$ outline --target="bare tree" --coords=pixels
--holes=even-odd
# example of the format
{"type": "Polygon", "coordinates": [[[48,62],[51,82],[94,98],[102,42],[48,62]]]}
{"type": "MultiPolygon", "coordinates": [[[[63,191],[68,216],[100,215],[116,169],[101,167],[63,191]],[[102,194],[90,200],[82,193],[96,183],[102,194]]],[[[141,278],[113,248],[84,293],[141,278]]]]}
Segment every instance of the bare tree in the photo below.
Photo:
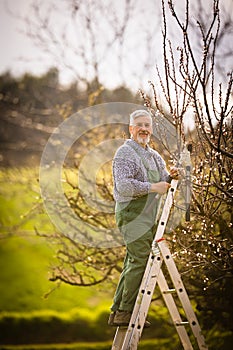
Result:
{"type": "MultiPolygon", "coordinates": [[[[232,137],[232,116],[233,110],[232,95],[232,63],[228,61],[226,56],[224,69],[225,75],[219,75],[219,68],[222,64],[223,56],[218,54],[226,26],[231,32],[233,27],[232,22],[221,23],[220,1],[216,0],[212,1],[212,11],[208,13],[208,17],[203,17],[204,10],[199,0],[199,10],[196,22],[196,30],[195,43],[198,38],[197,47],[203,48],[200,56],[200,50],[196,51],[194,43],[193,23],[189,0],[185,2],[185,15],[183,21],[172,0],[167,2],[162,0],[163,30],[164,71],[157,69],[159,83],[151,83],[153,97],[151,98],[142,93],[145,102],[149,108],[158,110],[175,125],[178,138],[185,144],[192,143],[193,147],[192,158],[192,185],[193,189],[192,202],[192,219],[189,223],[185,222],[174,232],[171,238],[179,263],[192,293],[196,294],[199,309],[211,314],[211,319],[206,315],[202,317],[211,327],[217,322],[220,327],[230,330],[232,309],[229,297],[229,293],[233,283],[233,272],[232,208],[233,196],[232,185],[233,173],[232,160],[233,156],[232,137]],[[171,19],[180,31],[181,45],[175,47],[172,39],[168,38],[168,29],[171,19]],[[223,314],[227,315],[224,322],[223,314]]],[[[227,57],[229,51],[224,51],[227,57]]]]}
{"type": "MultiPolygon", "coordinates": [[[[232,94],[232,72],[229,72],[228,81],[224,86],[220,83],[216,86],[216,57],[219,41],[222,37],[221,18],[218,1],[213,1],[212,12],[209,13],[209,22],[202,23],[201,19],[197,21],[197,33],[195,39],[195,45],[198,37],[199,42],[198,46],[203,47],[202,56],[193,48],[193,17],[190,13],[189,0],[186,4],[184,21],[181,21],[172,1],[162,2],[164,71],[163,73],[157,68],[159,84],[151,83],[153,94],[153,99],[142,93],[146,105],[152,109],[157,110],[175,126],[178,138],[184,144],[192,142],[193,146],[192,160],[193,164],[193,199],[192,208],[194,221],[181,227],[182,237],[174,233],[174,240],[179,241],[185,252],[189,246],[190,264],[196,266],[200,265],[212,267],[212,250],[207,260],[203,252],[196,252],[199,242],[201,242],[203,251],[212,247],[216,247],[216,240],[219,236],[212,233],[214,226],[221,234],[219,244],[229,236],[231,226],[232,178],[231,118],[232,108],[231,102],[232,94]],[[176,50],[168,36],[168,17],[170,13],[182,37],[181,45],[176,50]],[[193,128],[188,129],[188,122],[192,122],[193,128]]],[[[100,217],[94,213],[90,213],[83,205],[83,199],[80,194],[70,194],[68,198],[77,214],[82,215],[88,220],[92,220],[106,228],[112,223],[112,218],[100,217]]],[[[56,280],[60,278],[70,284],[68,271],[61,273],[62,269],[58,268],[52,279],[56,280]]],[[[100,192],[112,196],[108,189],[108,182],[104,182],[98,186],[100,192]]],[[[60,259],[61,264],[64,268],[64,261],[69,265],[69,254],[67,248],[61,250],[67,253],[66,259],[60,259]]],[[[228,264],[231,264],[231,241],[229,241],[228,264]]],[[[92,282],[76,279],[77,284],[89,284],[92,282]]],[[[106,274],[110,277],[113,270],[108,268],[106,274]]],[[[96,280],[100,281],[106,278],[105,271],[102,277],[96,280]]],[[[64,244],[62,236],[59,236],[60,244],[64,244]]],[[[83,262],[88,251],[84,249],[83,262]]],[[[118,270],[119,259],[114,267],[118,270]]],[[[227,274],[231,265],[227,265],[226,270],[227,274]]],[[[225,249],[224,245],[220,246],[225,249]]]]}
{"type": "Polygon", "coordinates": [[[109,0],[102,1],[90,0],[92,1],[74,0],[57,2],[52,0],[48,2],[41,0],[31,1],[26,15],[20,15],[9,10],[21,24],[21,30],[41,52],[41,58],[47,67],[49,61],[51,66],[57,68],[62,76],[66,75],[79,85],[88,87],[91,83],[96,82],[96,90],[101,85],[105,86],[107,81],[113,86],[132,86],[130,80],[140,83],[145,72],[152,68],[154,63],[152,59],[155,35],[157,27],[156,14],[156,7],[154,3],[148,0],[146,6],[137,0],[121,0],[116,3],[109,0]],[[153,17],[149,26],[147,24],[147,19],[153,17]],[[137,44],[140,39],[140,46],[137,44]],[[137,36],[134,35],[137,30],[137,36]]]}

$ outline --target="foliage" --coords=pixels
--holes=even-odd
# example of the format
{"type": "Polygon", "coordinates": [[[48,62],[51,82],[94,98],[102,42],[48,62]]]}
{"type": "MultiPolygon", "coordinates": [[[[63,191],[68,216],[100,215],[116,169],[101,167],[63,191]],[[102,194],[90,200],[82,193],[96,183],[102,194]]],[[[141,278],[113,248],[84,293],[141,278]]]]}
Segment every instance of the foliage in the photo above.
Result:
{"type": "MultiPolygon", "coordinates": [[[[108,350],[111,346],[111,342],[92,342],[94,343],[87,342],[89,343],[77,342],[79,343],[65,344],[52,344],[28,345],[17,346],[11,345],[4,345],[1,350],[93,350],[91,349],[100,350],[108,350]]],[[[170,339],[168,340],[149,340],[141,341],[138,348],[140,350],[150,350],[155,349],[164,350],[168,349],[168,347],[170,343],[170,339]]]]}
{"type": "MultiPolygon", "coordinates": [[[[114,90],[108,90],[107,88],[96,86],[94,82],[89,82],[89,90],[79,89],[75,83],[65,87],[61,86],[58,79],[58,71],[54,68],[52,68],[42,76],[38,77],[27,74],[15,79],[8,71],[0,76],[0,106],[1,110],[0,127],[0,167],[27,167],[38,166],[44,148],[49,137],[57,126],[70,116],[86,107],[97,103],[97,96],[99,103],[124,101],[138,103],[139,99],[138,95],[135,96],[130,90],[124,87],[119,87],[114,90]]],[[[73,157],[72,161],[67,159],[73,166],[73,157]]],[[[84,144],[88,140],[82,140],[84,144]]]]}
{"type": "Polygon", "coordinates": [[[30,344],[34,343],[38,344],[59,343],[83,341],[99,341],[108,339],[112,337],[113,329],[104,326],[107,316],[106,311],[103,318],[102,313],[92,315],[80,309],[76,309],[69,313],[65,313],[45,310],[41,312],[22,313],[18,314],[12,313],[2,313],[0,320],[1,337],[0,340],[1,344],[30,344]]]}

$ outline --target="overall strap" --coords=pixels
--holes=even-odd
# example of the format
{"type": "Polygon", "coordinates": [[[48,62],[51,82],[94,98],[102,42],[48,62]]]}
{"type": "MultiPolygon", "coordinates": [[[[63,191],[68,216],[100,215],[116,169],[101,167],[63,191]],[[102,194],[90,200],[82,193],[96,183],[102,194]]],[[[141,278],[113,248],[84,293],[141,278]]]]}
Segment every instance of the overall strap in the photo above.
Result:
{"type": "MultiPolygon", "coordinates": [[[[135,152],[140,158],[141,159],[144,166],[147,171],[148,177],[149,179],[149,172],[151,171],[148,163],[143,157],[139,154],[137,149],[133,143],[134,142],[130,142],[128,143],[127,143],[135,152]]],[[[161,176],[160,175],[159,166],[157,161],[155,157],[152,155],[154,161],[156,165],[158,171],[159,177],[158,181],[159,181],[161,176]]]]}

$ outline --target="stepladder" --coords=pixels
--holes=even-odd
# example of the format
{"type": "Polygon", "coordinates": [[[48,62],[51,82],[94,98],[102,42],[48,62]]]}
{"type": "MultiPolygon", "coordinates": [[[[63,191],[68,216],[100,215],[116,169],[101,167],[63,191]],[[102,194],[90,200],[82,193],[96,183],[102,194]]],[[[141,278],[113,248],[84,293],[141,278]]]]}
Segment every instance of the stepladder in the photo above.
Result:
{"type": "Polygon", "coordinates": [[[203,334],[184,285],[182,279],[164,236],[165,229],[174,200],[174,195],[177,189],[178,180],[172,180],[171,185],[166,198],[160,218],[150,254],[148,260],[131,317],[128,327],[117,327],[111,350],[136,350],[140,341],[145,323],[155,288],[159,288],[166,306],[170,314],[171,319],[179,337],[182,346],[184,350],[192,350],[197,349],[204,350],[208,350],[203,334]],[[169,276],[169,285],[167,281],[167,276],[169,276]]]}

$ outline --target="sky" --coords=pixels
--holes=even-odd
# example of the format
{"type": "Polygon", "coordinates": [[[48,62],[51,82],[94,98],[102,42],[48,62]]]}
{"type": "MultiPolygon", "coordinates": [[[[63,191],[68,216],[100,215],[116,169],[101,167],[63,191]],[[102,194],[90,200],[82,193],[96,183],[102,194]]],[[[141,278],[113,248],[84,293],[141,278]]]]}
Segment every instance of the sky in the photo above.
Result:
{"type": "Polygon", "coordinates": [[[34,57],[40,57],[40,50],[36,46],[32,44],[31,40],[26,37],[22,32],[22,24],[12,15],[8,11],[8,9],[13,10],[15,13],[24,14],[28,11],[28,7],[29,1],[27,0],[0,0],[0,45],[1,49],[0,62],[0,75],[6,71],[11,71],[13,75],[18,76],[22,75],[27,70],[32,72],[36,74],[41,74],[47,69],[38,59],[36,65],[34,61],[30,63],[30,59],[34,57]],[[23,59],[29,60],[25,63],[23,59]]]}
{"type": "MultiPolygon", "coordinates": [[[[134,77],[137,73],[147,84],[148,80],[153,80],[152,75],[155,71],[156,58],[160,63],[159,52],[159,47],[162,51],[161,39],[159,36],[160,28],[158,22],[161,17],[160,6],[160,0],[135,0],[142,8],[141,14],[136,14],[136,26],[131,28],[127,37],[128,43],[132,43],[132,39],[139,41],[136,50],[129,47],[127,51],[123,51],[123,57],[127,57],[127,64],[130,65],[130,70],[123,62],[117,61],[117,50],[111,54],[109,50],[105,61],[109,63],[101,66],[108,86],[120,85],[121,81],[121,74],[123,81],[127,80],[127,75],[129,71],[134,72],[128,79],[132,85],[138,85],[138,80],[134,77]],[[145,55],[146,49],[145,37],[142,36],[141,31],[142,26],[149,29],[147,35],[152,33],[154,42],[150,55],[148,55],[148,70],[144,72],[140,62],[140,58],[145,55]],[[153,20],[148,21],[148,12],[146,13],[147,8],[153,20]]],[[[14,15],[10,14],[8,10],[17,14],[25,16],[28,12],[29,6],[32,0],[0,0],[0,45],[1,49],[0,62],[0,75],[8,70],[15,76],[20,76],[26,72],[29,72],[36,75],[40,75],[46,72],[52,66],[55,61],[50,57],[45,55],[22,31],[26,27],[14,15]]],[[[63,83],[69,83],[74,77],[66,68],[61,75],[61,79],[63,83]]],[[[221,0],[229,9],[233,9],[233,0],[221,0]]],[[[179,4],[184,3],[184,0],[176,0],[175,3],[179,4]]],[[[119,5],[122,0],[118,0],[117,2],[112,2],[119,5]]],[[[86,75],[90,74],[90,68],[86,75]]],[[[62,1],[56,3],[61,5],[62,1]]],[[[71,63],[75,65],[74,60],[71,63]]],[[[52,0],[48,0],[48,4],[52,0]]],[[[203,0],[207,4],[207,0],[203,0]]],[[[70,2],[66,0],[66,3],[70,2]]]]}
{"type": "MultiPolygon", "coordinates": [[[[0,58],[0,75],[8,70],[16,77],[20,76],[26,72],[29,72],[36,75],[40,75],[44,73],[52,66],[55,61],[50,57],[45,55],[26,35],[22,33],[26,27],[24,23],[15,17],[12,13],[24,16],[29,12],[29,6],[32,0],[0,0],[0,47],[2,48],[0,58]]],[[[121,80],[119,76],[119,62],[117,62],[117,52],[111,54],[109,50],[107,59],[110,64],[106,64],[101,68],[105,70],[106,83],[109,83],[110,87],[121,84],[121,80]],[[112,81],[108,80],[110,76],[112,81]]],[[[61,80],[64,84],[69,82],[75,77],[66,70],[62,69],[61,80]]],[[[139,60],[131,57],[136,72],[137,70],[137,63],[139,60]]],[[[120,74],[123,76],[127,70],[123,63],[120,74]]],[[[138,49],[138,58],[145,53],[139,52],[143,45],[140,45],[138,49]]],[[[143,22],[143,19],[139,17],[139,28],[138,37],[140,41],[140,21],[143,22]]],[[[143,6],[144,1],[140,0],[133,0],[143,6]]],[[[153,0],[144,0],[149,4],[155,4],[153,0]]],[[[54,23],[55,27],[59,21],[63,22],[61,17],[54,23]]],[[[122,0],[115,2],[114,3],[119,5],[122,0]]],[[[135,31],[131,31],[131,35],[135,35],[135,31]]],[[[52,0],[48,0],[47,4],[52,3],[52,0]]],[[[155,22],[149,28],[155,27],[155,22]]],[[[61,6],[62,1],[60,1],[58,6],[61,6]]],[[[120,6],[116,9],[120,11],[120,6]]],[[[129,56],[130,48],[127,54],[129,56]]],[[[149,79],[149,73],[146,79],[149,79]]],[[[139,67],[138,71],[143,68],[139,67]]],[[[87,75],[91,73],[88,71],[87,75]]],[[[107,2],[109,0],[103,0],[107,2]]],[[[159,0],[154,0],[158,2],[159,0]]]]}

